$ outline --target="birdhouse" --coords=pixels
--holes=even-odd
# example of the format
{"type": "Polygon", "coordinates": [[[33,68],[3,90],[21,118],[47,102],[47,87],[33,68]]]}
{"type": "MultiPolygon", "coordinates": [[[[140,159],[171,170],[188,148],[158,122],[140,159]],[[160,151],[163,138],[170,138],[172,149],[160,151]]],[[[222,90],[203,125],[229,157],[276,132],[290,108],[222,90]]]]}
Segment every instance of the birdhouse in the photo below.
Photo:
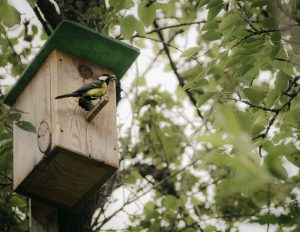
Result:
{"type": "Polygon", "coordinates": [[[36,134],[24,131],[14,125],[13,130],[13,179],[15,191],[26,196],[43,201],[58,207],[69,210],[76,210],[85,200],[91,194],[106,182],[119,167],[117,140],[116,113],[116,84],[138,56],[138,50],[126,44],[108,37],[103,36],[91,29],[70,21],[63,21],[52,34],[43,47],[30,64],[5,98],[5,102],[23,111],[23,119],[32,123],[38,129],[36,134]],[[100,75],[105,74],[115,74],[117,79],[109,82],[106,95],[100,100],[93,101],[93,109],[87,111],[78,105],[78,98],[73,97],[61,99],[54,99],[59,95],[69,93],[87,84],[95,82],[100,75]]]}

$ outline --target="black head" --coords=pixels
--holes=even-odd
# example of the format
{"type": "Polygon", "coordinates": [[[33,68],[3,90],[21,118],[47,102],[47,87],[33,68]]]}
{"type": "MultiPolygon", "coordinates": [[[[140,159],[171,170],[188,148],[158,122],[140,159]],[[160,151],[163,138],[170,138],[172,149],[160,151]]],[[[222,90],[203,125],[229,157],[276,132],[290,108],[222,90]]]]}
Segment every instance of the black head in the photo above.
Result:
{"type": "Polygon", "coordinates": [[[103,81],[107,83],[111,80],[111,79],[117,77],[114,75],[107,74],[103,74],[99,76],[98,79],[98,80],[103,81]]]}

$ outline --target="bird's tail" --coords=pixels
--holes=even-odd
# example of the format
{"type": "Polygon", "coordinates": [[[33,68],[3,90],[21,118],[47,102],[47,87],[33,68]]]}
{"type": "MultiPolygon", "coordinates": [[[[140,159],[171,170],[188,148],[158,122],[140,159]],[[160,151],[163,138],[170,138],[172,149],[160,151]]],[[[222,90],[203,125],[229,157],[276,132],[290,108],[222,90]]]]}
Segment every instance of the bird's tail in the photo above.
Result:
{"type": "Polygon", "coordinates": [[[60,95],[54,98],[57,99],[58,99],[70,97],[77,97],[80,95],[77,93],[70,93],[68,94],[60,95]]]}

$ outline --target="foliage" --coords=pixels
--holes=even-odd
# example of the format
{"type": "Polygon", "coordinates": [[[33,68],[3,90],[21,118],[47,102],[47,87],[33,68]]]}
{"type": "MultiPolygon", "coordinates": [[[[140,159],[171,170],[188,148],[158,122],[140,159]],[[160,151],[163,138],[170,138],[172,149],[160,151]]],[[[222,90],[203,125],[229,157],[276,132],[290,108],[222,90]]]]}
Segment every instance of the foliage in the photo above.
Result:
{"type": "MultiPolygon", "coordinates": [[[[120,188],[128,193],[120,207],[111,211],[114,200],[113,194],[94,216],[92,223],[93,230],[114,229],[112,221],[120,215],[130,219],[124,225],[126,231],[237,231],[242,223],[259,223],[267,229],[272,223],[280,231],[298,231],[300,227],[299,190],[300,145],[299,140],[299,102],[300,82],[299,71],[300,1],[245,0],[137,1],[128,0],[124,1],[109,0],[106,8],[98,6],[89,8],[83,16],[84,20],[98,20],[103,22],[94,28],[121,40],[127,40],[142,49],[152,49],[153,59],[148,68],[144,63],[136,70],[136,80],[123,100],[130,102],[133,118],[128,125],[121,125],[120,140],[121,168],[115,179],[116,193],[120,188]],[[149,71],[159,62],[165,66],[165,72],[171,72],[178,82],[177,93],[165,92],[160,87],[149,89],[146,84],[150,77],[149,71]],[[138,211],[128,210],[135,204],[140,206],[138,211]]],[[[11,30],[12,26],[23,28],[23,32],[17,36],[1,33],[1,66],[8,70],[17,69],[14,75],[21,72],[20,60],[16,59],[15,46],[25,39],[25,25],[16,12],[6,1],[2,0],[1,3],[13,16],[0,18],[2,33],[11,30]]],[[[7,165],[7,175],[11,177],[11,145],[7,149],[8,155],[3,159],[7,165]]],[[[39,34],[34,23],[29,22],[33,37],[39,34]]],[[[3,188],[0,193],[2,199],[13,194],[3,188]]],[[[13,207],[1,205],[1,209],[12,211],[13,207]]],[[[3,123],[4,131],[9,128],[3,123]]],[[[17,57],[23,56],[21,51],[17,57]]]]}
{"type": "Polygon", "coordinates": [[[35,130],[34,126],[31,123],[21,120],[22,112],[14,108],[5,106],[1,99],[0,106],[0,145],[0,199],[0,231],[29,231],[28,210],[28,203],[26,198],[17,194],[13,192],[12,179],[12,146],[13,142],[12,129],[13,124],[28,132],[34,132],[35,130]]]}

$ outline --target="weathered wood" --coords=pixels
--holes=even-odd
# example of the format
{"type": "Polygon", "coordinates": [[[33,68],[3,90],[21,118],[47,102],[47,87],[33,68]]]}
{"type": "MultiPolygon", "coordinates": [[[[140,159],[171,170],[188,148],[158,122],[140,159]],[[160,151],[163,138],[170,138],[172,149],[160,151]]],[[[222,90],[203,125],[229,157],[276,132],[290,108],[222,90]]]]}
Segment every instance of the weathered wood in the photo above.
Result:
{"type": "MultiPolygon", "coordinates": [[[[48,58],[27,87],[18,97],[15,103],[15,107],[25,112],[22,117],[23,120],[31,122],[37,129],[42,121],[50,122],[50,58],[48,58]]],[[[39,149],[37,142],[37,134],[24,131],[14,125],[13,128],[13,165],[14,165],[13,172],[14,179],[13,184],[15,189],[33,169],[44,156],[44,155],[39,149]]]]}
{"type": "Polygon", "coordinates": [[[52,125],[53,143],[60,146],[70,148],[84,154],[90,154],[91,158],[107,163],[118,168],[117,138],[116,129],[116,93],[114,81],[109,84],[107,95],[109,98],[109,103],[96,116],[90,123],[86,119],[86,111],[79,107],[77,98],[54,99],[55,96],[73,91],[86,84],[96,81],[99,76],[104,73],[108,73],[113,74],[110,70],[81,60],[64,52],[56,50],[55,52],[57,68],[57,75],[52,78],[52,89],[53,97],[51,98],[52,118],[52,125]],[[85,65],[91,68],[93,75],[91,79],[83,79],[78,71],[78,65],[85,65]]]}
{"type": "Polygon", "coordinates": [[[78,210],[86,198],[95,190],[105,183],[110,176],[112,175],[116,168],[104,163],[99,162],[85,155],[64,147],[56,146],[48,156],[40,162],[32,172],[29,177],[24,180],[20,186],[18,186],[18,191],[34,199],[39,199],[51,205],[53,205],[66,210],[74,211],[78,210]]]}
{"type": "Polygon", "coordinates": [[[109,98],[106,96],[103,97],[103,98],[99,100],[99,101],[93,108],[86,116],[86,120],[88,121],[92,121],[95,116],[100,112],[109,101],[109,98]]]}
{"type": "Polygon", "coordinates": [[[25,119],[33,123],[38,129],[38,135],[26,132],[14,126],[14,173],[14,184],[16,191],[27,196],[37,199],[67,210],[77,210],[87,197],[96,189],[105,183],[118,167],[116,116],[116,91],[114,82],[109,83],[107,95],[109,102],[90,122],[86,120],[87,112],[79,106],[77,98],[54,99],[56,96],[73,91],[86,84],[96,81],[98,76],[104,73],[111,73],[111,71],[98,65],[83,61],[65,52],[54,50],[47,59],[45,64],[18,98],[16,102],[18,108],[29,113],[24,115],[25,119]],[[92,70],[86,78],[82,78],[79,70],[82,65],[92,70]]]}
{"type": "Polygon", "coordinates": [[[119,167],[118,151],[117,138],[116,105],[116,93],[115,80],[108,85],[107,95],[109,98],[109,102],[97,115],[91,122],[87,123],[87,137],[88,149],[90,152],[92,158],[109,164],[115,167],[119,167]],[[94,136],[97,134],[98,138],[94,136]]]}
{"type": "Polygon", "coordinates": [[[30,206],[30,216],[31,214],[30,221],[30,231],[33,232],[57,232],[59,231],[58,226],[58,210],[55,208],[49,205],[43,203],[37,200],[31,199],[29,204],[30,206]]]}
{"type": "Polygon", "coordinates": [[[39,149],[42,153],[47,154],[50,152],[51,146],[51,137],[50,128],[48,123],[44,121],[42,121],[39,126],[38,131],[37,139],[38,141],[38,145],[39,149]]]}

